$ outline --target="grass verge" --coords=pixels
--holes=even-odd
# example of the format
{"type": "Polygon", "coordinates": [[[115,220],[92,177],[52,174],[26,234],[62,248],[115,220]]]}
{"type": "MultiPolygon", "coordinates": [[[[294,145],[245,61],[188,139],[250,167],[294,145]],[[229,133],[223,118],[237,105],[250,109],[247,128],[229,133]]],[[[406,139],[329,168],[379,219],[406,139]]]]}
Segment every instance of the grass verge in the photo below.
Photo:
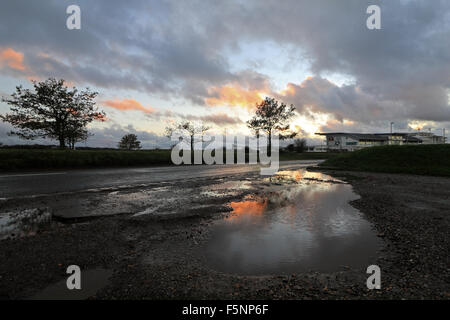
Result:
{"type": "Polygon", "coordinates": [[[331,158],[320,164],[320,166],[331,167],[342,170],[380,172],[391,173],[402,173],[422,175],[445,176],[450,176],[450,144],[441,144],[437,145],[416,145],[388,146],[372,147],[353,152],[341,154],[331,158]]]}

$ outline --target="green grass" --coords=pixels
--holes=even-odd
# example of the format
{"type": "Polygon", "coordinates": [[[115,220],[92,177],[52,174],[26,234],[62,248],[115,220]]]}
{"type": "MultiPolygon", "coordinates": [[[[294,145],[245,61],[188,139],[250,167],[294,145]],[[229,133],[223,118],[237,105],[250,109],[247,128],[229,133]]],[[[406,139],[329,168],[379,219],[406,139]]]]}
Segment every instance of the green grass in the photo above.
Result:
{"type": "MultiPolygon", "coordinates": [[[[134,166],[157,166],[172,165],[170,150],[145,150],[133,151],[111,150],[69,150],[47,149],[0,149],[0,170],[4,171],[8,171],[32,169],[59,169],[82,168],[111,167],[134,166]]],[[[280,160],[295,160],[324,159],[331,155],[324,153],[280,153],[280,160]]]]}
{"type": "Polygon", "coordinates": [[[450,144],[441,144],[439,145],[418,145],[388,146],[372,147],[353,152],[345,153],[329,159],[322,163],[321,166],[332,167],[344,170],[395,173],[404,173],[421,175],[450,176],[450,144]]]}

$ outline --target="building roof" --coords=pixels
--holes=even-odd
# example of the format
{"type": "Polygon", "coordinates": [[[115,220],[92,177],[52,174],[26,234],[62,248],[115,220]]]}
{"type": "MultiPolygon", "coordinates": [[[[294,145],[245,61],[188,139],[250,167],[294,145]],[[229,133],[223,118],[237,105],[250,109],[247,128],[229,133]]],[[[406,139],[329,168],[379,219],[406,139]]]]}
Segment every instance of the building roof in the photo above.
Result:
{"type": "Polygon", "coordinates": [[[374,133],[374,135],[380,135],[395,136],[402,136],[409,135],[409,133],[401,133],[395,132],[393,133],[374,133]]]}
{"type": "Polygon", "coordinates": [[[369,134],[357,133],[350,133],[337,132],[333,133],[315,133],[318,135],[322,135],[326,136],[331,135],[344,135],[356,140],[367,140],[384,141],[388,140],[388,137],[384,135],[369,134]]]}

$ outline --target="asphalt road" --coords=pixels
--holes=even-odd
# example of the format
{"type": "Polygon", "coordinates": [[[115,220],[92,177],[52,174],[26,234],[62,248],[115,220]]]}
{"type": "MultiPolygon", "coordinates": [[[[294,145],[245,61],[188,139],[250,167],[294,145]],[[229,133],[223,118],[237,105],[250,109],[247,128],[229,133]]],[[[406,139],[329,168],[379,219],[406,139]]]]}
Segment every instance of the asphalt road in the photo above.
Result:
{"type": "MultiPolygon", "coordinates": [[[[199,177],[230,175],[255,171],[260,169],[260,165],[217,165],[209,166],[205,165],[191,166],[179,166],[132,168],[95,169],[46,172],[5,174],[0,175],[0,198],[11,198],[65,192],[81,191],[98,188],[113,187],[118,187],[126,185],[130,186],[149,183],[188,179],[199,177]]],[[[280,162],[280,169],[293,167],[300,168],[315,165],[323,160],[302,160],[300,161],[286,161],[280,162]]]]}

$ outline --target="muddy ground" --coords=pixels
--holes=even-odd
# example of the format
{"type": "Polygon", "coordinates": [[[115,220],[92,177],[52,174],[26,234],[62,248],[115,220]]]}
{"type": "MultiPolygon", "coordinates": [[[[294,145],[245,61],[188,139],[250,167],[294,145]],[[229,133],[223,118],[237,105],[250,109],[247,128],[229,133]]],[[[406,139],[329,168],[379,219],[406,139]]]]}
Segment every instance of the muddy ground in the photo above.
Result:
{"type": "Polygon", "coordinates": [[[123,188],[4,200],[0,204],[0,212],[21,212],[39,207],[37,212],[30,212],[31,219],[36,216],[48,217],[41,221],[37,219],[39,227],[20,230],[10,230],[0,243],[0,299],[42,298],[42,292],[51,285],[66,280],[66,267],[73,264],[80,266],[82,270],[103,270],[110,275],[107,281],[99,284],[89,299],[450,299],[450,179],[437,177],[328,171],[330,175],[350,183],[361,198],[350,203],[370,221],[383,244],[373,262],[381,267],[382,281],[381,290],[368,290],[366,286],[366,269],[346,267],[331,273],[305,272],[279,275],[247,276],[220,272],[208,266],[198,249],[211,237],[211,225],[230,214],[229,202],[240,201],[246,197],[264,195],[274,186],[283,186],[282,182],[263,179],[257,173],[150,184],[139,187],[123,188]]]}

